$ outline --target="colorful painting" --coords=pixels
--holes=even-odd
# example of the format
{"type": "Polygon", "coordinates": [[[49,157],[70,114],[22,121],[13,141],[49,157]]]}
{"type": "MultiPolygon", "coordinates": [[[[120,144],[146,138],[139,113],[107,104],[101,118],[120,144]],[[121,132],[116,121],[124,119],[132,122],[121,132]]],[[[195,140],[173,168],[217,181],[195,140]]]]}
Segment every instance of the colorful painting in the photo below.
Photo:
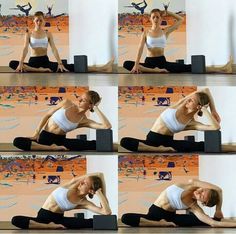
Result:
{"type": "MultiPolygon", "coordinates": [[[[39,86],[35,87],[31,86],[27,87],[13,86],[7,87],[1,86],[0,89],[0,143],[12,143],[17,134],[17,136],[22,135],[31,137],[34,132],[43,116],[52,108],[53,108],[62,100],[67,98],[71,100],[76,103],[81,94],[87,91],[89,87],[45,87],[39,86]]],[[[68,134],[69,137],[75,137],[77,130],[68,134]]],[[[88,129],[81,129],[78,133],[88,133],[88,129]]]]}
{"type": "MultiPolygon", "coordinates": [[[[33,20],[33,16],[36,11],[40,11],[44,12],[45,16],[45,29],[53,33],[55,43],[59,52],[61,58],[66,59],[69,57],[69,50],[68,46],[69,40],[69,25],[68,4],[68,0],[49,0],[45,1],[31,0],[0,0],[0,66],[8,66],[10,60],[19,60],[22,53],[23,48],[24,36],[27,30],[31,31],[34,27],[33,20]]],[[[55,61],[50,50],[49,56],[51,60],[55,61]]],[[[28,61],[27,57],[25,61],[28,61]]]]}
{"type": "Polygon", "coordinates": [[[0,199],[0,205],[1,221],[7,221],[11,220],[12,216],[17,215],[35,216],[37,212],[41,207],[49,194],[58,186],[67,182],[76,176],[80,176],[86,174],[86,157],[79,155],[25,155],[21,156],[9,155],[0,155],[0,188],[1,192],[0,199]]]}
{"type": "Polygon", "coordinates": [[[166,155],[157,155],[153,156],[141,155],[132,155],[128,156],[119,156],[118,172],[119,174],[119,218],[125,213],[133,212],[138,213],[147,213],[148,208],[153,204],[161,192],[170,185],[175,183],[186,182],[192,178],[198,178],[199,174],[199,166],[198,155],[174,155],[170,156],[166,155]]]}
{"type": "MultiPolygon", "coordinates": [[[[165,55],[168,61],[174,61],[177,59],[184,59],[186,56],[186,21],[185,4],[185,0],[164,0],[160,1],[154,0],[119,0],[119,12],[118,16],[119,30],[119,60],[118,62],[121,67],[125,60],[135,60],[137,55],[138,47],[141,35],[144,30],[150,28],[151,24],[149,18],[149,13],[152,9],[157,8],[163,11],[166,7],[170,11],[176,13],[180,15],[184,18],[184,21],[180,27],[172,33],[170,35],[167,42],[167,46],[165,50],[165,55]]],[[[173,17],[167,16],[163,18],[162,25],[163,28],[173,25],[174,21],[173,17]]],[[[141,61],[145,58],[145,50],[144,52],[141,61]]]]}
{"type": "Polygon", "coordinates": [[[197,90],[197,86],[175,87],[160,87],[144,86],[132,87],[124,86],[119,88],[119,140],[123,137],[128,136],[143,139],[145,139],[146,134],[149,132],[156,119],[161,113],[166,108],[171,105],[175,103],[182,98],[191,93],[197,90]]]}

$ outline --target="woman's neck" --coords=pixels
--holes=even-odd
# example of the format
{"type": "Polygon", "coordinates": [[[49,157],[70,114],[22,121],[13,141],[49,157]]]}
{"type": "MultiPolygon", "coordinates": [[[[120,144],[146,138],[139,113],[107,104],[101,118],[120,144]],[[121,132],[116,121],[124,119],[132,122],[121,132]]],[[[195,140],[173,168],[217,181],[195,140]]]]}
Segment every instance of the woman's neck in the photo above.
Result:
{"type": "Polygon", "coordinates": [[[160,31],[161,29],[159,25],[157,24],[152,24],[151,30],[154,31],[160,31]]]}
{"type": "Polygon", "coordinates": [[[43,32],[44,32],[43,28],[39,27],[40,28],[36,27],[35,27],[33,31],[38,33],[43,32]]]}

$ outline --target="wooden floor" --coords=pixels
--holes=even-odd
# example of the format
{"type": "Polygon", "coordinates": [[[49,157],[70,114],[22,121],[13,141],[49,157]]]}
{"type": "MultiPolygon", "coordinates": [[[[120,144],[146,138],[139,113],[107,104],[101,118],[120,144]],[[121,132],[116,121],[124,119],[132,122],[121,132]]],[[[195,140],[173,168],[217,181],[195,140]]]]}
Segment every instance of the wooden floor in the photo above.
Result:
{"type": "Polygon", "coordinates": [[[210,234],[219,233],[223,234],[226,233],[231,234],[236,233],[236,228],[206,228],[119,228],[119,230],[117,231],[107,231],[103,230],[99,231],[95,231],[87,229],[88,230],[35,230],[0,230],[0,233],[6,233],[10,234],[17,233],[32,233],[36,234],[45,233],[88,233],[105,234],[120,233],[124,234],[129,233],[157,233],[180,234],[210,234]]]}
{"type": "Polygon", "coordinates": [[[234,74],[227,75],[221,74],[137,74],[99,74],[91,73],[87,74],[69,73],[25,73],[21,74],[17,73],[0,73],[1,86],[70,86],[136,86],[189,86],[193,85],[200,86],[236,86],[236,75],[234,74]]]}

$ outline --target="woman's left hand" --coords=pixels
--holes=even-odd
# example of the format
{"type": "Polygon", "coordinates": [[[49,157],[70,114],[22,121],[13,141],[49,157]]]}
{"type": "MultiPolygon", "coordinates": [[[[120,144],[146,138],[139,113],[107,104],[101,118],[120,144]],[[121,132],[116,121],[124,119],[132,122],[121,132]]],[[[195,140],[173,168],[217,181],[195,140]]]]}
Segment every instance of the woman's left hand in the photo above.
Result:
{"type": "Polygon", "coordinates": [[[70,71],[66,69],[63,64],[58,64],[57,72],[64,72],[64,71],[68,72],[70,71]]]}
{"type": "Polygon", "coordinates": [[[219,124],[221,121],[221,119],[218,113],[216,112],[218,111],[211,111],[212,116],[213,116],[219,124]]]}

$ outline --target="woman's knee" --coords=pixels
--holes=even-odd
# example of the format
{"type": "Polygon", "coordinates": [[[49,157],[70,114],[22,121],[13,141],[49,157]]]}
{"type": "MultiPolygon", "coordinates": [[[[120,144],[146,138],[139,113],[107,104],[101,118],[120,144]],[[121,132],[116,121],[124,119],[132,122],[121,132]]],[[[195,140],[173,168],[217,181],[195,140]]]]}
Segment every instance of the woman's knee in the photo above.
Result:
{"type": "Polygon", "coordinates": [[[140,222],[140,218],[141,216],[137,214],[131,213],[125,213],[127,214],[123,214],[121,218],[122,223],[123,223],[130,226],[137,227],[138,227],[140,222]]]}
{"type": "Polygon", "coordinates": [[[123,67],[128,70],[131,71],[134,65],[134,62],[132,61],[126,61],[123,63],[123,67]]]}
{"type": "Polygon", "coordinates": [[[29,227],[29,221],[30,221],[28,217],[20,216],[14,216],[11,221],[12,225],[13,225],[19,228],[24,229],[28,229],[29,227]]]}
{"type": "Polygon", "coordinates": [[[13,142],[13,145],[18,148],[22,150],[31,150],[31,145],[32,141],[28,138],[22,137],[16,137],[13,142]]]}
{"type": "Polygon", "coordinates": [[[122,147],[128,150],[133,151],[138,151],[139,141],[138,139],[127,137],[125,137],[121,139],[120,144],[122,147]]]}
{"type": "Polygon", "coordinates": [[[20,61],[13,60],[9,62],[9,67],[15,70],[16,70],[17,66],[18,68],[19,62],[20,61]]]}

